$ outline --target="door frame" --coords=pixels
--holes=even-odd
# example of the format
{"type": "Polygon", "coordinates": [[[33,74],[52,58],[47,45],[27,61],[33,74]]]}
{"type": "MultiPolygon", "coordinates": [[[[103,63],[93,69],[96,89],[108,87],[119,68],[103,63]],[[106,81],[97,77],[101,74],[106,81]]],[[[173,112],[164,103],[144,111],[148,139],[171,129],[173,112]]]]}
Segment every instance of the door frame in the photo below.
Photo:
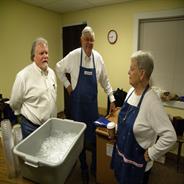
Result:
{"type": "MultiPolygon", "coordinates": [[[[62,26],[61,39],[62,45],[61,43],[62,47],[61,46],[62,50],[62,55],[63,57],[61,58],[64,58],[64,54],[66,54],[65,56],[71,51],[75,49],[72,46],[71,49],[69,49],[68,53],[64,53],[64,46],[63,33],[63,29],[68,27],[69,28],[73,27],[75,30],[75,26],[77,28],[77,26],[81,26],[82,29],[81,28],[81,32],[82,30],[85,26],[87,26],[87,22],[81,22],[83,23],[68,25],[62,26]]],[[[66,117],[66,118],[70,119],[70,99],[68,94],[64,86],[63,94],[64,108],[64,113],[66,117]]],[[[67,74],[67,77],[70,81],[70,76],[71,75],[67,74]]],[[[76,29],[76,32],[74,30],[75,34],[79,29],[76,29]]],[[[71,43],[76,43],[74,38],[74,42],[72,41],[73,42],[71,43]]],[[[69,31],[71,32],[71,28],[69,31]]],[[[68,40],[70,41],[70,37],[68,40]]],[[[78,45],[78,44],[79,43],[75,44],[78,45]]],[[[66,48],[65,52],[67,50],[66,48]]],[[[68,41],[67,43],[69,43],[68,41]]],[[[78,36],[78,33],[77,34],[78,36]]],[[[80,45],[79,46],[80,48],[80,45]]]]}
{"type": "Polygon", "coordinates": [[[182,8],[183,9],[170,10],[155,12],[149,12],[136,14],[134,20],[134,24],[133,28],[134,26],[133,39],[133,52],[137,51],[138,50],[139,42],[139,34],[140,28],[139,30],[140,21],[143,19],[148,19],[159,18],[164,19],[162,18],[176,17],[184,15],[184,9],[182,8]]]}
{"type": "MultiPolygon", "coordinates": [[[[152,12],[140,13],[135,16],[134,20],[134,24],[133,41],[133,52],[137,51],[139,48],[140,34],[140,24],[141,20],[150,19],[161,19],[166,18],[179,17],[184,15],[184,9],[182,8],[180,9],[178,9],[166,11],[152,12]]],[[[175,102],[173,103],[167,102],[163,103],[164,106],[169,107],[181,109],[184,109],[184,106],[182,102],[173,101],[175,102]]]]}

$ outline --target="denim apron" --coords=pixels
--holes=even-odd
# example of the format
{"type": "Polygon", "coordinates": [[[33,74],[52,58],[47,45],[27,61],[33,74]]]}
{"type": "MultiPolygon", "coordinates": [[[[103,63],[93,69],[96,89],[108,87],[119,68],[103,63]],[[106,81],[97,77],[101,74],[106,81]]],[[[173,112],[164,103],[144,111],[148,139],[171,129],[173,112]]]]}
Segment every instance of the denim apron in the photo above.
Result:
{"type": "Polygon", "coordinates": [[[86,137],[89,142],[93,142],[95,139],[95,126],[93,122],[97,119],[98,119],[97,94],[98,94],[97,89],[96,71],[95,67],[94,56],[92,53],[93,59],[93,68],[86,68],[82,67],[82,50],[81,48],[80,68],[78,81],[76,87],[73,92],[72,92],[70,97],[71,109],[71,115],[72,119],[76,121],[80,121],[86,123],[87,127],[85,134],[86,137]]]}
{"type": "MultiPolygon", "coordinates": [[[[80,68],[78,81],[76,87],[73,92],[72,92],[70,97],[71,109],[71,118],[76,121],[84,122],[87,126],[86,130],[85,131],[84,143],[84,147],[87,147],[92,145],[92,150],[96,151],[94,147],[96,142],[95,125],[93,122],[99,117],[98,113],[97,96],[98,92],[97,89],[96,70],[94,60],[94,56],[92,53],[93,64],[93,68],[86,68],[82,66],[82,50],[81,48],[80,68]]],[[[84,164],[82,169],[86,169],[84,167],[86,167],[84,162],[84,164]]],[[[81,159],[85,161],[86,158],[81,159]]],[[[81,156],[85,157],[85,155],[81,156]]],[[[95,160],[95,156],[94,154],[94,158],[95,160]]]]}
{"type": "Polygon", "coordinates": [[[133,130],[133,126],[135,122],[137,116],[139,112],[140,106],[144,97],[145,94],[149,87],[150,86],[147,86],[144,91],[141,97],[137,107],[129,104],[127,102],[129,98],[132,94],[133,92],[131,93],[123,105],[120,111],[118,119],[118,123],[117,140],[114,146],[111,165],[119,184],[142,184],[145,170],[146,162],[144,158],[144,155],[145,151],[137,142],[134,136],[133,130]]]}

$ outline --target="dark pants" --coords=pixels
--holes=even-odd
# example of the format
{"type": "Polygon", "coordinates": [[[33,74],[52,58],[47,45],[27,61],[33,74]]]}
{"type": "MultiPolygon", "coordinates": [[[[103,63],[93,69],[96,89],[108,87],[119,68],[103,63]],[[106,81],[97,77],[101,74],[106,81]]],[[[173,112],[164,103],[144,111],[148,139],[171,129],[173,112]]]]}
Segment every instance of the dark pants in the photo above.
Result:
{"type": "Polygon", "coordinates": [[[90,143],[90,144],[85,141],[83,149],[80,155],[79,154],[79,159],[81,164],[81,168],[82,172],[88,172],[88,167],[87,163],[86,152],[87,150],[91,152],[92,158],[91,165],[90,170],[91,168],[91,172],[95,174],[96,172],[96,143],[94,142],[95,143],[90,143]]]}
{"type": "Polygon", "coordinates": [[[151,172],[151,168],[150,170],[146,171],[144,174],[143,184],[148,184],[149,178],[151,172]]]}
{"type": "Polygon", "coordinates": [[[41,125],[37,125],[33,123],[22,115],[20,115],[20,121],[22,133],[23,139],[25,138],[40,126],[41,125]]]}

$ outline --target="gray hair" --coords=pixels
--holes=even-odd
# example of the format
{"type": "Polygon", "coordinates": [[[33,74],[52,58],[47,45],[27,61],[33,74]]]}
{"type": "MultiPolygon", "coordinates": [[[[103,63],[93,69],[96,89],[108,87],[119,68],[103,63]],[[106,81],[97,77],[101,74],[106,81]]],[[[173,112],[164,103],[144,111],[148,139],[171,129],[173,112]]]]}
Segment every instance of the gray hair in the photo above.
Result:
{"type": "Polygon", "coordinates": [[[139,50],[132,54],[131,58],[132,60],[136,60],[137,62],[138,68],[141,69],[145,70],[146,75],[149,79],[152,73],[154,68],[154,64],[153,57],[151,54],[151,53],[139,50]]]}
{"type": "Polygon", "coordinates": [[[37,38],[34,42],[33,40],[31,51],[31,60],[34,61],[35,51],[36,45],[40,43],[45,44],[47,47],[48,45],[48,44],[47,40],[41,37],[37,38]]]}
{"type": "Polygon", "coordinates": [[[89,35],[93,37],[94,40],[95,38],[95,34],[93,30],[90,26],[86,26],[82,31],[82,37],[86,37],[84,36],[89,35]]]}

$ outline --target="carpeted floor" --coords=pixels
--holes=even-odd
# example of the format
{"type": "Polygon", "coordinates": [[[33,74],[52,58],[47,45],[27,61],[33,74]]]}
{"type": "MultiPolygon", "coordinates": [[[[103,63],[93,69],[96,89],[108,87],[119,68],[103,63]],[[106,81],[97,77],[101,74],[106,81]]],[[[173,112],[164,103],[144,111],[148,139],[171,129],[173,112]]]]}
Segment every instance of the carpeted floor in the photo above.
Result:
{"type": "MultiPolygon", "coordinates": [[[[166,157],[166,161],[165,164],[161,164],[157,162],[155,162],[151,172],[149,183],[150,184],[184,184],[184,157],[180,162],[180,164],[179,171],[177,171],[176,161],[176,157],[169,153],[166,157]]],[[[80,169],[80,164],[78,160],[70,176],[66,182],[66,184],[82,184],[81,180],[80,169]]],[[[90,184],[95,184],[95,178],[90,175],[90,184]]],[[[105,184],[111,184],[109,183],[102,183],[105,184]]],[[[88,154],[90,154],[89,152],[88,154]]],[[[89,158],[88,159],[89,161],[89,158]]]]}
{"type": "MultiPolygon", "coordinates": [[[[174,156],[168,154],[166,157],[166,163],[162,164],[155,162],[150,176],[149,184],[184,184],[184,158],[181,159],[179,171],[177,171],[176,161],[176,157],[172,157],[174,156]]],[[[0,145],[0,184],[33,184],[35,183],[21,177],[10,179],[8,177],[6,163],[4,159],[4,157],[2,153],[2,148],[0,145]]],[[[66,184],[82,184],[79,159],[75,165],[70,175],[65,183],[66,184]]],[[[90,180],[89,184],[96,184],[95,178],[94,177],[90,175],[90,180]]],[[[87,158],[90,163],[90,159],[91,153],[87,153],[87,158]]],[[[112,184],[110,183],[102,183],[105,184],[112,184]]]]}
{"type": "MultiPolygon", "coordinates": [[[[170,154],[172,153],[167,153],[166,157],[166,161],[165,164],[161,164],[157,162],[154,163],[150,177],[149,184],[184,184],[184,157],[182,157],[180,161],[179,170],[177,171],[176,159],[176,155],[170,154]]],[[[3,156],[3,151],[2,146],[0,140],[0,184],[32,184],[34,183],[30,181],[21,177],[10,179],[8,177],[8,172],[4,155],[3,156]]],[[[78,159],[75,165],[72,170],[70,175],[65,183],[66,184],[82,184],[80,166],[79,160],[78,159]]],[[[90,183],[88,184],[96,184],[96,181],[94,177],[90,175],[90,183]]],[[[87,151],[87,160],[89,164],[91,160],[91,153],[87,151]]],[[[99,183],[102,184],[112,184],[110,183],[99,183]]]]}
{"type": "Polygon", "coordinates": [[[150,177],[149,184],[184,184],[184,158],[181,159],[179,167],[179,169],[177,172],[176,157],[177,156],[173,156],[173,154],[168,153],[166,157],[166,163],[164,164],[162,164],[155,162],[153,167],[152,170],[150,177]]]}

